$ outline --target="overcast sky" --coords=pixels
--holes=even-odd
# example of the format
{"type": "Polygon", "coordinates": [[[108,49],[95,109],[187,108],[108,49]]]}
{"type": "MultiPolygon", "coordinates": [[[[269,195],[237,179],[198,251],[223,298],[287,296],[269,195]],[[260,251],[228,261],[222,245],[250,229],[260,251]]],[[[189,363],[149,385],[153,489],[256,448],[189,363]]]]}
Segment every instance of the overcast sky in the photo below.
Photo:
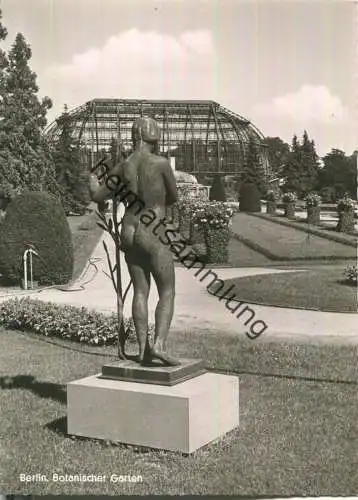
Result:
{"type": "Polygon", "coordinates": [[[60,113],[65,103],[71,108],[97,97],[164,99],[207,99],[214,100],[251,120],[267,136],[279,136],[290,143],[294,133],[301,137],[305,128],[315,141],[319,155],[324,155],[333,147],[352,153],[358,142],[358,76],[358,21],[357,5],[347,1],[293,1],[185,0],[0,0],[4,24],[10,33],[4,47],[11,45],[18,31],[23,33],[33,49],[32,69],[36,71],[41,94],[53,98],[54,107],[49,114],[50,122],[60,113]]]}

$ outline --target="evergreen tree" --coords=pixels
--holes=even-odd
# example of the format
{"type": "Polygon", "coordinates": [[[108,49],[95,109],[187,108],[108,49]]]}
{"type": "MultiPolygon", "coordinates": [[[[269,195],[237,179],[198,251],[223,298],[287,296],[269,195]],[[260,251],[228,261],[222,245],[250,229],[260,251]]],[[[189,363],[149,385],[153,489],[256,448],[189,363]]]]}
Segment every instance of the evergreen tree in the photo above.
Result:
{"type": "Polygon", "coordinates": [[[302,145],[300,146],[301,150],[302,173],[300,179],[300,190],[297,194],[301,197],[303,197],[317,188],[319,165],[318,156],[315,149],[315,145],[313,140],[311,141],[308,136],[306,129],[303,135],[302,145]]]}
{"type": "Polygon", "coordinates": [[[296,193],[300,193],[301,173],[302,161],[301,154],[301,150],[299,142],[296,135],[294,135],[292,141],[290,152],[288,156],[287,161],[283,169],[284,187],[285,192],[291,191],[296,193]]]}
{"type": "Polygon", "coordinates": [[[241,186],[244,184],[255,184],[262,195],[264,194],[266,186],[265,179],[265,174],[261,159],[259,150],[260,146],[251,138],[250,138],[247,149],[245,160],[244,168],[241,177],[241,186]]]}
{"type": "MultiPolygon", "coordinates": [[[[36,82],[36,74],[30,70],[31,49],[22,34],[18,33],[6,59],[2,53],[0,90],[1,94],[0,115],[0,183],[10,195],[26,190],[47,190],[56,194],[54,167],[50,157],[47,143],[42,134],[43,129],[46,124],[46,114],[52,105],[51,100],[46,97],[40,101],[37,95],[38,89],[36,82]]],[[[4,35],[4,31],[0,29],[0,34],[4,35]]]]}
{"type": "Polygon", "coordinates": [[[86,163],[84,162],[79,149],[72,136],[72,129],[71,118],[68,112],[66,105],[64,111],[57,121],[61,131],[59,138],[55,146],[53,154],[57,181],[61,188],[61,199],[66,213],[74,212],[75,213],[83,213],[90,202],[89,183],[89,172],[86,163]]]}
{"type": "Polygon", "coordinates": [[[215,175],[210,191],[210,193],[209,197],[210,201],[219,201],[223,202],[227,201],[226,198],[225,188],[223,182],[223,178],[219,175],[215,175]]]}

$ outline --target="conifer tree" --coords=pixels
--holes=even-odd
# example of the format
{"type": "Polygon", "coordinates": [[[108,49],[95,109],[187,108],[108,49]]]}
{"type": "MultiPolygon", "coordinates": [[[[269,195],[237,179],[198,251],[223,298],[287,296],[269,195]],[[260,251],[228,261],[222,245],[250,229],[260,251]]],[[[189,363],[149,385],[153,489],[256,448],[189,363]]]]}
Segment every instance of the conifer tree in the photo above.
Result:
{"type": "Polygon", "coordinates": [[[61,199],[66,213],[83,213],[90,202],[89,183],[89,172],[76,142],[73,138],[72,133],[71,117],[68,112],[66,105],[64,111],[57,121],[59,127],[62,131],[54,148],[53,155],[57,181],[61,188],[61,199]]]}
{"type": "MultiPolygon", "coordinates": [[[[42,134],[44,128],[46,124],[46,114],[52,105],[51,100],[47,97],[40,100],[37,95],[39,89],[36,83],[36,74],[29,68],[29,61],[32,55],[30,47],[22,34],[18,33],[7,57],[1,54],[0,83],[1,100],[0,113],[0,184],[11,196],[24,190],[47,190],[57,194],[54,168],[46,141],[42,134]]],[[[0,38],[7,32],[0,28],[0,38]]]]}
{"type": "Polygon", "coordinates": [[[246,184],[254,184],[258,188],[259,192],[263,195],[265,191],[265,174],[260,155],[259,148],[260,147],[251,137],[248,144],[244,167],[241,178],[241,185],[246,184]]]}
{"type": "Polygon", "coordinates": [[[283,169],[284,185],[284,189],[286,192],[291,191],[296,193],[300,192],[300,182],[302,161],[301,160],[301,152],[300,145],[298,139],[296,135],[294,135],[292,141],[290,152],[287,159],[286,163],[283,169]]]}
{"type": "Polygon", "coordinates": [[[226,194],[223,179],[220,175],[215,175],[210,191],[209,197],[210,201],[217,201],[226,202],[226,194]]]}
{"type": "Polygon", "coordinates": [[[306,129],[303,134],[303,138],[301,148],[301,154],[302,170],[300,186],[300,192],[297,194],[301,197],[303,197],[317,188],[318,177],[319,169],[319,165],[318,156],[315,149],[315,145],[313,140],[311,141],[308,136],[306,129]]]}

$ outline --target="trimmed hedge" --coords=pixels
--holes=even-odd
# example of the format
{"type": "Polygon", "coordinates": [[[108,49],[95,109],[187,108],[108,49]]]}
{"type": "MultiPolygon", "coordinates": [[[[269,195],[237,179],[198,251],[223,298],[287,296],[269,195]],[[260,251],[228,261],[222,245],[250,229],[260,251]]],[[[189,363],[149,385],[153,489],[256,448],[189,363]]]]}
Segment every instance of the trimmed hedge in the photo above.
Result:
{"type": "Polygon", "coordinates": [[[227,201],[226,197],[225,188],[224,186],[222,177],[218,175],[216,175],[213,180],[213,181],[212,185],[210,189],[209,200],[212,201],[218,201],[225,202],[227,201]]]}
{"type": "Polygon", "coordinates": [[[240,193],[240,200],[239,198],[240,206],[240,211],[245,212],[261,212],[261,196],[260,191],[256,184],[250,183],[245,183],[241,186],[240,193]]]}
{"type": "Polygon", "coordinates": [[[63,209],[59,201],[53,196],[44,192],[25,192],[12,200],[7,209],[6,215],[1,225],[0,244],[0,274],[9,282],[18,284],[23,276],[23,256],[28,244],[32,244],[40,257],[33,257],[33,279],[43,285],[66,284],[72,277],[74,261],[71,231],[63,209]]]}
{"type": "MultiPolygon", "coordinates": [[[[111,345],[116,344],[118,336],[117,321],[116,313],[108,315],[85,308],[66,305],[60,305],[26,297],[20,299],[16,298],[0,303],[0,325],[10,329],[28,331],[41,334],[50,337],[56,337],[86,344],[95,345],[111,345]]],[[[125,318],[124,323],[128,341],[135,342],[136,338],[133,320],[125,318]]],[[[154,331],[154,326],[150,325],[149,332],[151,336],[154,331]]]]}

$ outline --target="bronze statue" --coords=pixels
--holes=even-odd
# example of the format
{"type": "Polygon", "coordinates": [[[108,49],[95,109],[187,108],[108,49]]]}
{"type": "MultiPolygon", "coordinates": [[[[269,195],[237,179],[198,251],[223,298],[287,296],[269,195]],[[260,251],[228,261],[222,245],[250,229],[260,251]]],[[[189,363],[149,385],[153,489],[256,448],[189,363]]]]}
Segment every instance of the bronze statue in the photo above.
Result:
{"type": "MultiPolygon", "coordinates": [[[[175,278],[173,254],[159,239],[160,233],[145,225],[141,220],[143,210],[138,211],[137,203],[125,203],[125,214],[122,221],[121,238],[121,245],[133,285],[133,294],[132,314],[139,346],[139,362],[143,365],[149,365],[158,360],[169,366],[178,366],[180,362],[166,353],[166,342],[174,311],[175,285],[175,278]],[[158,290],[159,299],[155,313],[155,335],[151,346],[148,337],[148,303],[151,275],[154,279],[158,290]]],[[[124,185],[145,207],[144,212],[149,212],[161,222],[165,219],[166,208],[177,201],[176,183],[174,174],[168,160],[156,154],[160,137],[159,125],[152,118],[140,118],[133,123],[132,136],[134,152],[121,163],[115,165],[108,175],[103,185],[91,188],[93,201],[100,205],[107,199],[120,196],[124,185]]]]}

